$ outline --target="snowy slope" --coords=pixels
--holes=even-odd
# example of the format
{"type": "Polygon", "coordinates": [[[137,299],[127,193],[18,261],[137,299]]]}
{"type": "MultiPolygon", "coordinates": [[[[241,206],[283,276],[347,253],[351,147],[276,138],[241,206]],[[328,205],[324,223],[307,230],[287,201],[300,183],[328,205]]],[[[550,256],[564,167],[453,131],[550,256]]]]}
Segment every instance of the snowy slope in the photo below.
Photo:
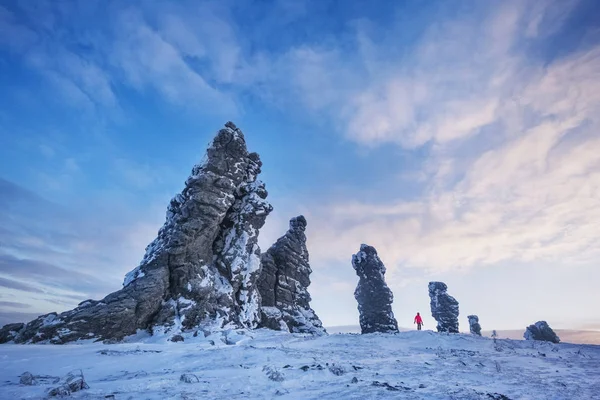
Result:
{"type": "Polygon", "coordinates": [[[74,399],[267,399],[368,399],[391,398],[426,399],[600,399],[600,346],[501,340],[495,345],[492,339],[460,334],[440,334],[429,331],[362,335],[338,334],[321,337],[304,336],[264,330],[254,331],[231,331],[226,334],[217,333],[205,338],[187,337],[185,342],[171,343],[159,338],[141,338],[142,342],[106,345],[96,343],[61,345],[0,345],[0,399],[24,399],[43,398],[49,385],[25,386],[19,384],[19,375],[26,371],[34,374],[62,376],[75,369],[81,369],[90,388],[73,394],[74,399]],[[199,383],[186,383],[179,380],[183,373],[195,374],[199,379],[199,383]]]}
{"type": "MultiPolygon", "coordinates": [[[[560,338],[562,342],[580,344],[593,344],[600,345],[600,331],[586,330],[553,329],[560,338]]],[[[507,339],[524,340],[523,334],[525,329],[524,328],[519,330],[496,330],[499,339],[507,339]]],[[[360,325],[344,325],[342,326],[338,326],[326,327],[327,332],[332,333],[361,333],[360,325]]],[[[486,337],[491,337],[493,331],[485,330],[481,334],[486,337]]],[[[399,331],[401,332],[414,330],[414,328],[411,329],[399,326],[399,331]]]]}
{"type": "MultiPolygon", "coordinates": [[[[562,342],[582,344],[600,344],[600,331],[554,329],[555,333],[559,336],[562,342]]],[[[503,338],[523,340],[524,329],[519,330],[498,330],[497,333],[499,338],[503,338]]],[[[482,331],[483,336],[491,336],[491,331],[482,331]]]]}

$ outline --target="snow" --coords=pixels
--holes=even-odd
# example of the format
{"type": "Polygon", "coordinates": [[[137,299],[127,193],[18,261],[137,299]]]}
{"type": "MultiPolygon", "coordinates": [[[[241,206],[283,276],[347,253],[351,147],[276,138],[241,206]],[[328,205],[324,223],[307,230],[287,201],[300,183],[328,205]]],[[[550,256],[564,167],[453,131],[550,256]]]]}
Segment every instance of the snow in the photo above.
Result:
{"type": "Polygon", "coordinates": [[[481,399],[500,398],[500,394],[512,399],[600,399],[600,346],[500,340],[495,347],[493,340],[466,334],[441,334],[430,331],[413,331],[396,334],[339,334],[317,337],[264,330],[251,331],[232,330],[214,333],[205,338],[201,333],[196,337],[185,336],[185,342],[168,342],[165,337],[138,335],[135,339],[142,342],[107,345],[102,344],[36,345],[0,345],[0,398],[30,399],[43,397],[50,384],[27,386],[19,384],[19,376],[27,370],[34,375],[50,375],[62,377],[74,369],[81,369],[90,388],[73,394],[72,398],[100,399],[113,394],[115,398],[154,399],[261,399],[277,397],[283,399],[367,399],[390,398],[425,399],[481,399]],[[193,374],[199,378],[198,384],[179,381],[182,374],[193,374]]]}
{"type": "Polygon", "coordinates": [[[53,326],[59,324],[63,322],[56,314],[52,313],[51,313],[44,318],[42,322],[42,326],[53,326]]]}
{"type": "Polygon", "coordinates": [[[132,282],[137,279],[145,276],[144,272],[140,269],[140,265],[134,269],[126,274],[124,280],[123,285],[124,287],[128,285],[132,282]]]}

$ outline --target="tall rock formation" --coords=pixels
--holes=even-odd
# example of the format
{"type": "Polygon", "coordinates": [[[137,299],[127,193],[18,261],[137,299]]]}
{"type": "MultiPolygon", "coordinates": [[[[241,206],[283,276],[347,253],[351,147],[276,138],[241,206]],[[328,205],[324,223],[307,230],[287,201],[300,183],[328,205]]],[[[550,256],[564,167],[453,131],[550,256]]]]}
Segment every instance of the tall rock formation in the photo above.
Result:
{"type": "Polygon", "coordinates": [[[546,341],[554,343],[560,343],[560,338],[556,334],[550,327],[546,321],[539,321],[534,324],[527,327],[523,337],[527,340],[535,340],[546,341]]]}
{"type": "Polygon", "coordinates": [[[352,265],[358,275],[359,279],[354,295],[358,303],[358,307],[360,318],[361,334],[377,332],[390,333],[394,333],[398,332],[398,327],[392,310],[393,294],[386,284],[384,276],[386,271],[385,266],[379,258],[374,247],[362,244],[358,253],[352,256],[352,265]]]}
{"type": "Polygon", "coordinates": [[[309,255],[306,245],[306,238],[305,231],[307,223],[304,215],[290,219],[289,228],[286,234],[277,240],[266,252],[261,255],[262,271],[257,284],[262,300],[262,316],[260,326],[272,329],[301,333],[324,334],[325,332],[321,322],[310,306],[311,297],[307,289],[310,284],[310,276],[312,272],[309,262],[309,255]]]}
{"type": "Polygon", "coordinates": [[[120,339],[141,329],[148,329],[155,333],[184,331],[200,327],[256,327],[260,319],[260,296],[256,284],[260,270],[260,250],[257,243],[259,231],[273,207],[266,201],[267,193],[263,183],[256,179],[262,164],[257,153],[248,153],[243,133],[230,121],[218,133],[208,149],[204,162],[194,167],[183,191],[172,199],[168,208],[166,220],[157,237],[146,249],[146,253],[139,266],[126,275],[123,288],[99,301],[87,300],[74,309],[60,314],[53,313],[42,316],[25,325],[12,324],[0,329],[0,343],[13,340],[17,343],[31,343],[40,342],[63,343],[80,339],[120,339]]]}
{"type": "Polygon", "coordinates": [[[476,335],[481,336],[481,327],[479,323],[479,319],[477,315],[470,315],[468,316],[467,316],[469,324],[470,329],[470,333],[476,335]]]}
{"type": "Polygon", "coordinates": [[[438,332],[442,332],[459,333],[459,327],[458,318],[459,312],[458,301],[451,296],[447,294],[447,285],[442,282],[430,282],[428,288],[429,288],[430,304],[432,315],[437,322],[437,328],[438,332]]]}

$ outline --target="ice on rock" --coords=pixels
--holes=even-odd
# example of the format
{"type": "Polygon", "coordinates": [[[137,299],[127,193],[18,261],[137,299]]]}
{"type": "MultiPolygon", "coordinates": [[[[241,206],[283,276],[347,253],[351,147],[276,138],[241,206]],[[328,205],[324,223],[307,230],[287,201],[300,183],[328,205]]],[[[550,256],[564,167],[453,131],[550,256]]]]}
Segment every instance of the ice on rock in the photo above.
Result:
{"type": "Polygon", "coordinates": [[[182,192],[173,197],[168,206],[166,220],[155,239],[148,246],[140,264],[125,276],[123,289],[106,296],[102,301],[90,301],[74,309],[59,314],[53,313],[42,316],[22,326],[8,325],[0,329],[0,343],[12,341],[19,343],[63,343],[84,339],[118,341],[141,330],[156,332],[177,329],[185,331],[204,325],[255,327],[260,319],[260,295],[255,285],[260,271],[260,250],[257,243],[258,232],[272,208],[266,199],[267,192],[263,183],[257,180],[262,165],[258,154],[248,152],[243,133],[229,121],[217,134],[207,150],[203,163],[194,166],[182,192]]]}
{"type": "Polygon", "coordinates": [[[431,312],[433,317],[437,322],[437,328],[438,332],[442,332],[459,333],[459,325],[458,321],[459,309],[458,301],[447,293],[447,285],[442,282],[430,282],[428,287],[429,291],[431,312]]]}
{"type": "Polygon", "coordinates": [[[378,256],[374,247],[362,244],[359,252],[352,256],[352,265],[359,279],[354,295],[358,303],[361,331],[363,334],[376,332],[391,333],[398,332],[398,326],[392,310],[393,294],[387,285],[384,277],[386,270],[384,265],[378,256]]]}
{"type": "Polygon", "coordinates": [[[560,339],[548,324],[546,321],[539,321],[534,324],[527,327],[523,337],[527,340],[535,340],[546,341],[554,343],[559,343],[560,339]]]}
{"type": "Polygon", "coordinates": [[[470,329],[470,333],[471,333],[475,335],[481,336],[481,327],[479,323],[479,319],[477,315],[471,315],[467,316],[469,324],[470,329]]]}
{"type": "Polygon", "coordinates": [[[261,299],[261,319],[260,326],[276,330],[281,330],[299,333],[309,333],[319,335],[326,333],[319,318],[310,306],[311,297],[308,291],[311,271],[305,233],[307,222],[304,216],[298,216],[290,220],[289,230],[272,245],[266,252],[261,255],[262,269],[258,282],[258,286],[261,299]]]}

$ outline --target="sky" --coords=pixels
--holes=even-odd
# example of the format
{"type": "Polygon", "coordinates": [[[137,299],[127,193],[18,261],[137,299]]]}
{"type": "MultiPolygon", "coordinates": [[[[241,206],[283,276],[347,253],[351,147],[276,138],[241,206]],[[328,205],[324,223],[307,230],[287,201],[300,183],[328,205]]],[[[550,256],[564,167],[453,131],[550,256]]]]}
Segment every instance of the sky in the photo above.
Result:
{"type": "Polygon", "coordinates": [[[474,0],[406,1],[262,0],[222,1],[0,0],[0,324],[28,320],[47,312],[68,310],[87,298],[100,298],[120,288],[124,274],[136,267],[164,220],[169,199],[181,191],[193,165],[201,160],[209,141],[229,119],[243,130],[250,150],[261,154],[264,181],[274,208],[259,236],[263,252],[286,231],[290,217],[305,214],[312,273],[312,305],[326,326],[357,325],[359,316],[353,293],[358,279],[350,263],[362,242],[374,246],[387,269],[386,279],[394,294],[393,310],[401,327],[411,327],[417,310],[424,316],[425,328],[434,328],[427,288],[428,281],[443,280],[460,304],[460,329],[468,331],[467,314],[478,314],[483,329],[519,329],[541,319],[556,328],[600,330],[600,290],[600,48],[600,3],[594,0],[474,0]]]}

